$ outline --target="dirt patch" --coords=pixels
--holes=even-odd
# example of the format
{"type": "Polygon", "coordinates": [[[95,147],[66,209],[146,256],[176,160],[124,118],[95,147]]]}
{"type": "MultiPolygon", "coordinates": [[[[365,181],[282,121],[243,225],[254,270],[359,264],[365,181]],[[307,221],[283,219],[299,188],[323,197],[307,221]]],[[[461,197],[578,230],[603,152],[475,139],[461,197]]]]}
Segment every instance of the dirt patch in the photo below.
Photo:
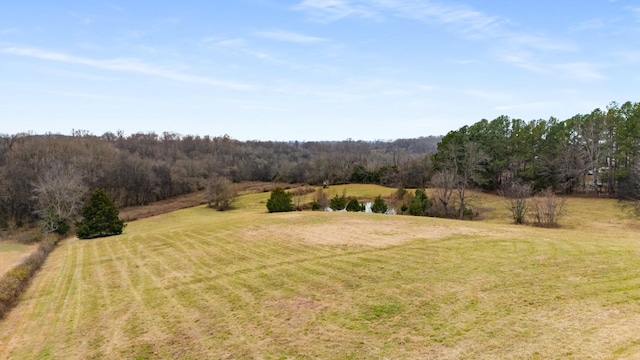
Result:
{"type": "Polygon", "coordinates": [[[278,219],[286,219],[288,226],[282,226],[281,222],[278,226],[265,225],[251,228],[242,232],[241,237],[245,239],[287,239],[291,241],[303,241],[311,244],[363,246],[382,247],[399,244],[418,239],[439,239],[456,235],[474,235],[478,234],[487,235],[486,230],[463,226],[459,226],[459,222],[454,222],[451,226],[435,225],[430,224],[428,219],[419,219],[414,217],[384,216],[373,214],[361,214],[364,216],[355,216],[345,213],[291,213],[278,215],[278,219]],[[310,224],[309,216],[320,217],[310,224]],[[376,221],[371,221],[373,216],[376,221]]]}

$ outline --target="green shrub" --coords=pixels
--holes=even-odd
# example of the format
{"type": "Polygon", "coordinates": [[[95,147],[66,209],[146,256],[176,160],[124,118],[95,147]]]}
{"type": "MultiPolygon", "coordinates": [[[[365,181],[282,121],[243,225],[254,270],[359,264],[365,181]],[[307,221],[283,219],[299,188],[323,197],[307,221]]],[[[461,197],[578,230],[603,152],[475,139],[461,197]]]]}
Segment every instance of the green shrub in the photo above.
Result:
{"type": "Polygon", "coordinates": [[[374,201],[371,208],[372,212],[377,213],[386,213],[388,209],[388,208],[385,201],[380,197],[382,196],[377,196],[374,201]]]}
{"type": "Polygon", "coordinates": [[[414,196],[411,201],[408,208],[409,214],[416,216],[423,216],[427,215],[428,211],[431,206],[431,202],[427,196],[425,190],[417,189],[414,196]]]}
{"type": "Polygon", "coordinates": [[[347,205],[347,201],[345,196],[344,195],[340,196],[336,194],[330,201],[330,208],[335,211],[337,211],[344,210],[347,205]]]}
{"type": "Polygon", "coordinates": [[[81,213],[83,220],[77,223],[77,236],[81,239],[86,239],[116,235],[121,234],[125,226],[124,221],[120,220],[118,216],[119,212],[117,208],[104,191],[98,188],[91,196],[82,209],[81,213]]]}
{"type": "Polygon", "coordinates": [[[277,186],[271,193],[270,199],[268,199],[266,206],[269,212],[269,213],[278,212],[286,212],[293,211],[292,194],[284,191],[285,190],[277,186]]]}
{"type": "Polygon", "coordinates": [[[346,210],[349,212],[358,212],[363,211],[363,209],[364,205],[359,203],[357,199],[356,198],[352,198],[347,204],[346,206],[346,210]]]}

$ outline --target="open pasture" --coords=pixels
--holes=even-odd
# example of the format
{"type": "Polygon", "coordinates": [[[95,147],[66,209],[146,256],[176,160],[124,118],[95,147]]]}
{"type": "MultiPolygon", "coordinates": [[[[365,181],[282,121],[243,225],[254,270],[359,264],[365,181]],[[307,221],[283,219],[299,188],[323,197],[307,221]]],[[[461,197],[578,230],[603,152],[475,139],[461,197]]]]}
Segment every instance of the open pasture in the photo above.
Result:
{"type": "Polygon", "coordinates": [[[37,248],[37,245],[26,245],[7,240],[0,240],[0,276],[12,268],[17,265],[26,257],[37,248]]]}
{"type": "MultiPolygon", "coordinates": [[[[22,359],[161,358],[174,359],[235,358],[334,358],[338,359],[407,358],[472,359],[516,358],[529,359],[594,359],[639,358],[640,349],[640,227],[620,211],[613,200],[570,199],[564,228],[547,229],[510,225],[501,199],[480,194],[478,201],[491,212],[482,221],[468,222],[419,217],[353,213],[294,212],[268,215],[264,206],[269,193],[242,196],[233,211],[219,212],[200,206],[129,223],[122,236],[92,240],[66,240],[53,252],[19,304],[0,324],[0,358],[22,359]]],[[[395,189],[353,186],[346,195],[373,196],[391,194],[395,189]]]]}

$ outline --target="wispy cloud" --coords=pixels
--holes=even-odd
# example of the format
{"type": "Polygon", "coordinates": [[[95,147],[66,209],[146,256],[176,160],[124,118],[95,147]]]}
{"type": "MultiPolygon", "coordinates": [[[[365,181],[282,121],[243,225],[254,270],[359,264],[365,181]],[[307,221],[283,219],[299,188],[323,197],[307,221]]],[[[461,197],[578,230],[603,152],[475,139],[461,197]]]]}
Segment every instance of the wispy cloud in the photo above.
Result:
{"type": "Polygon", "coordinates": [[[93,23],[93,18],[88,15],[79,13],[78,13],[73,12],[68,15],[78,20],[84,25],[89,25],[93,23]]]}
{"type": "Polygon", "coordinates": [[[314,20],[324,22],[330,22],[351,16],[354,16],[368,18],[379,18],[379,14],[378,11],[365,1],[341,0],[303,0],[301,3],[294,7],[294,9],[308,12],[314,20]]]}
{"type": "Polygon", "coordinates": [[[327,41],[326,39],[317,37],[309,36],[293,32],[278,30],[268,31],[258,32],[254,35],[264,38],[278,41],[304,44],[313,43],[323,42],[327,41]]]}
{"type": "Polygon", "coordinates": [[[224,81],[208,77],[194,75],[178,72],[163,68],[135,59],[127,59],[121,58],[104,60],[81,57],[33,48],[15,47],[0,49],[0,53],[65,63],[70,64],[82,65],[106,70],[128,72],[135,73],[189,83],[193,83],[223,87],[235,90],[248,90],[255,87],[251,85],[242,83],[228,81],[224,81]]]}
{"type": "Polygon", "coordinates": [[[398,16],[420,20],[437,24],[450,24],[458,26],[464,31],[474,31],[489,32],[493,31],[506,21],[495,16],[491,16],[466,5],[449,5],[433,1],[421,0],[374,0],[372,2],[383,10],[393,12],[398,16]]]}
{"type": "Polygon", "coordinates": [[[368,101],[381,98],[392,99],[400,99],[404,103],[416,98],[423,102],[425,95],[436,90],[435,86],[428,84],[416,82],[405,82],[390,78],[348,78],[336,84],[324,85],[287,81],[280,82],[272,88],[274,93],[283,94],[289,97],[301,96],[323,102],[338,103],[343,103],[363,101],[368,101]]]}
{"type": "Polygon", "coordinates": [[[632,13],[632,14],[636,19],[639,23],[640,21],[640,6],[630,6],[626,8],[632,13]]]}
{"type": "Polygon", "coordinates": [[[557,105],[559,102],[547,101],[542,101],[540,102],[522,103],[496,106],[495,109],[500,111],[518,109],[543,109],[553,105],[557,105]]]}
{"type": "Polygon", "coordinates": [[[17,28],[7,28],[9,29],[4,29],[0,30],[0,35],[14,34],[19,32],[19,29],[17,28]]]}
{"type": "Polygon", "coordinates": [[[221,40],[219,39],[210,38],[203,40],[204,44],[209,43],[218,48],[232,53],[244,55],[278,64],[288,65],[292,65],[291,63],[277,58],[265,52],[252,49],[248,46],[248,42],[244,39],[240,38],[226,39],[221,40]]]}
{"type": "Polygon", "coordinates": [[[510,100],[512,96],[507,93],[499,91],[492,91],[485,89],[462,89],[461,92],[471,97],[491,102],[505,102],[510,100]]]}
{"type": "Polygon", "coordinates": [[[502,56],[501,60],[514,66],[522,68],[541,74],[551,74],[573,78],[580,81],[589,82],[606,79],[607,78],[600,70],[604,65],[584,62],[560,63],[547,63],[540,61],[536,61],[535,57],[530,53],[525,51],[511,51],[502,56]]]}
{"type": "Polygon", "coordinates": [[[592,19],[583,22],[572,28],[571,31],[577,32],[582,31],[599,30],[603,29],[606,25],[605,21],[602,19],[592,19]]]}
{"type": "Polygon", "coordinates": [[[57,69],[44,69],[39,71],[44,74],[56,76],[68,79],[76,79],[86,81],[90,81],[111,82],[119,80],[118,78],[109,77],[103,76],[99,76],[82,72],[61,70],[57,69]]]}
{"type": "Polygon", "coordinates": [[[506,41],[513,46],[523,47],[548,52],[570,52],[576,50],[576,46],[571,43],[543,36],[537,35],[518,33],[505,34],[506,41]]]}
{"type": "Polygon", "coordinates": [[[251,45],[247,40],[240,38],[223,39],[214,37],[210,37],[202,40],[202,44],[206,46],[212,46],[221,51],[240,56],[247,56],[268,63],[286,67],[297,70],[320,70],[327,71],[328,67],[325,65],[311,64],[307,62],[304,63],[288,60],[275,55],[268,51],[253,47],[251,45]]]}
{"type": "Polygon", "coordinates": [[[467,65],[477,63],[477,60],[463,59],[458,59],[457,60],[453,60],[451,61],[455,64],[462,65],[467,65]]]}
{"type": "Polygon", "coordinates": [[[579,80],[584,81],[589,81],[602,80],[608,78],[598,70],[603,66],[596,64],[581,62],[576,62],[574,63],[559,64],[552,66],[557,70],[579,80]]]}
{"type": "Polygon", "coordinates": [[[538,73],[546,73],[549,71],[544,69],[544,67],[540,65],[535,62],[533,56],[529,51],[516,49],[509,49],[500,56],[500,60],[501,60],[514,66],[518,67],[538,73]]]}
{"type": "Polygon", "coordinates": [[[124,12],[124,8],[120,6],[110,2],[106,2],[105,5],[112,10],[118,12],[124,12]]]}
{"type": "Polygon", "coordinates": [[[459,26],[461,30],[466,32],[475,31],[490,31],[501,24],[503,20],[497,17],[488,15],[465,5],[446,5],[438,2],[426,0],[304,0],[293,9],[307,12],[316,19],[321,19],[329,22],[352,16],[364,18],[381,19],[391,16],[413,19],[436,24],[447,24],[459,26]]]}
{"type": "Polygon", "coordinates": [[[99,100],[111,100],[114,99],[110,96],[101,95],[97,94],[89,93],[77,92],[55,91],[47,91],[46,93],[54,95],[79,98],[99,100]]]}
{"type": "MultiPolygon", "coordinates": [[[[469,39],[492,41],[498,59],[514,66],[538,73],[551,72],[542,60],[545,54],[563,52],[574,52],[578,50],[578,46],[572,42],[547,36],[543,34],[519,31],[511,20],[484,12],[470,6],[458,3],[450,3],[440,0],[303,0],[293,9],[311,14],[315,18],[324,16],[325,21],[334,21],[348,17],[354,17],[380,19],[393,18],[410,19],[437,26],[446,26],[449,30],[469,39]]],[[[585,70],[583,75],[589,74],[585,70]]]]}
{"type": "Polygon", "coordinates": [[[620,58],[629,63],[640,63],[640,51],[627,51],[623,52],[619,52],[614,54],[615,56],[620,58]]]}
{"type": "Polygon", "coordinates": [[[209,37],[202,40],[203,43],[208,44],[212,44],[216,46],[223,47],[243,47],[247,44],[245,40],[241,38],[223,39],[213,37],[209,37]]]}

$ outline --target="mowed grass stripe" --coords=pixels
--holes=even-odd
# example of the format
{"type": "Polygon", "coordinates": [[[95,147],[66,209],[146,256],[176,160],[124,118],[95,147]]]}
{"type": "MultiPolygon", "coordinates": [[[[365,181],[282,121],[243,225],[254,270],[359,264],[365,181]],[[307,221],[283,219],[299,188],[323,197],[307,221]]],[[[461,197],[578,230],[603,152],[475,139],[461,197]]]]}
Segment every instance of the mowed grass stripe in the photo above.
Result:
{"type": "Polygon", "coordinates": [[[20,306],[13,309],[7,317],[15,317],[32,316],[33,323],[19,322],[10,327],[5,334],[14,334],[8,341],[0,330],[0,358],[8,359],[16,356],[11,354],[29,353],[32,358],[38,354],[47,352],[47,347],[43,346],[44,340],[40,332],[34,333],[33,329],[49,329],[54,330],[62,327],[62,323],[55,321],[55,317],[60,311],[60,305],[66,296],[68,287],[71,280],[72,264],[75,260],[70,249],[65,248],[52,253],[41,269],[37,277],[31,282],[28,292],[23,295],[20,306]]]}
{"type": "MultiPolygon", "coordinates": [[[[141,301],[145,302],[146,308],[151,308],[157,317],[161,318],[165,327],[161,329],[165,336],[170,337],[172,343],[190,344],[191,350],[196,353],[202,353],[198,339],[204,338],[198,327],[189,325],[197,322],[198,314],[189,309],[176,298],[173,293],[165,288],[167,275],[155,273],[149,263],[141,259],[139,255],[144,251],[143,245],[137,241],[133,247],[128,243],[118,242],[121,248],[128,256],[127,258],[132,260],[130,267],[130,272],[137,275],[140,285],[141,301]]],[[[155,354],[160,353],[158,344],[154,342],[147,345],[153,345],[148,349],[155,354]]],[[[144,260],[154,263],[162,263],[163,259],[151,257],[144,260]]]]}
{"type": "Polygon", "coordinates": [[[153,354],[157,354],[153,344],[169,340],[168,330],[170,326],[162,315],[161,309],[152,306],[159,300],[154,297],[149,297],[146,284],[149,280],[140,273],[134,265],[135,259],[131,257],[129,251],[121,242],[127,238],[121,237],[99,240],[116,266],[116,273],[112,275],[116,277],[117,294],[112,293],[111,296],[119,296],[124,312],[121,322],[123,327],[116,333],[116,337],[112,338],[112,347],[124,349],[117,352],[117,357],[135,357],[153,354]]]}
{"type": "Polygon", "coordinates": [[[331,358],[632,358],[640,355],[639,255],[638,228],[625,228],[618,214],[591,216],[576,204],[580,216],[589,215],[593,224],[567,219],[570,226],[560,229],[540,229],[508,225],[508,220],[492,219],[488,222],[457,222],[448,220],[335,213],[264,214],[264,205],[253,204],[245,197],[246,208],[223,213],[200,207],[129,224],[123,236],[86,241],[67,241],[55,251],[17,308],[0,325],[0,358],[331,358]],[[49,320],[47,327],[30,313],[37,309],[49,320]]]}
{"type": "Polygon", "coordinates": [[[194,310],[191,302],[184,301],[171,290],[166,287],[167,279],[184,278],[188,273],[180,273],[189,269],[173,269],[177,272],[157,275],[148,269],[155,263],[162,262],[163,258],[147,258],[147,264],[138,261],[134,261],[135,272],[139,275],[140,279],[151,280],[145,282],[142,289],[144,301],[164,326],[162,329],[165,341],[151,341],[146,344],[149,348],[149,352],[153,354],[168,354],[172,357],[179,356],[176,350],[187,346],[192,354],[198,354],[204,351],[204,346],[200,341],[203,337],[208,336],[209,331],[195,325],[203,318],[201,314],[194,310]],[[165,344],[172,344],[171,348],[165,344]]]}

